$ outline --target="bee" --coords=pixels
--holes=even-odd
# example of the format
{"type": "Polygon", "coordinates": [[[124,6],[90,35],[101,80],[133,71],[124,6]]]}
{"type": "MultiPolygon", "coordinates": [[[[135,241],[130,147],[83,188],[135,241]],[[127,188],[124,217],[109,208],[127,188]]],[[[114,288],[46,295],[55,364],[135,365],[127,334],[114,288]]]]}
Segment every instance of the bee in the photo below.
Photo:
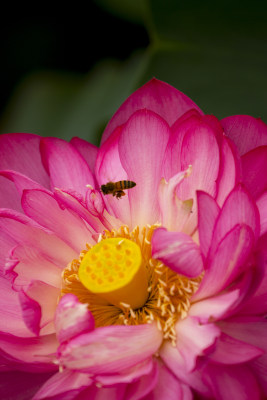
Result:
{"type": "Polygon", "coordinates": [[[105,185],[101,185],[101,191],[104,195],[111,194],[117,198],[118,199],[125,195],[124,189],[130,189],[136,186],[136,183],[132,181],[128,180],[122,180],[124,181],[113,182],[109,182],[106,184],[105,185]]]}

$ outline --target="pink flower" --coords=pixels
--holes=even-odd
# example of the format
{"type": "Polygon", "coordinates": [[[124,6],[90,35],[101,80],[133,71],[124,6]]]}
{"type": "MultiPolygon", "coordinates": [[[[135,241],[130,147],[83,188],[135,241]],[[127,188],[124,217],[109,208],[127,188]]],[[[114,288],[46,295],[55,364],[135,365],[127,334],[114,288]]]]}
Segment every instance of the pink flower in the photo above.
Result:
{"type": "Polygon", "coordinates": [[[163,82],[152,80],[127,99],[108,124],[99,149],[80,139],[74,137],[70,143],[54,138],[43,138],[28,134],[9,134],[0,136],[1,202],[0,216],[1,232],[1,271],[0,338],[3,398],[22,399],[123,399],[128,400],[149,399],[261,399],[267,397],[267,322],[265,318],[267,306],[266,246],[267,242],[267,127],[262,121],[246,116],[232,116],[219,121],[213,116],[206,115],[185,95],[163,82]],[[109,182],[121,182],[106,195],[99,188],[109,182]],[[127,189],[129,180],[137,184],[127,189]]]}

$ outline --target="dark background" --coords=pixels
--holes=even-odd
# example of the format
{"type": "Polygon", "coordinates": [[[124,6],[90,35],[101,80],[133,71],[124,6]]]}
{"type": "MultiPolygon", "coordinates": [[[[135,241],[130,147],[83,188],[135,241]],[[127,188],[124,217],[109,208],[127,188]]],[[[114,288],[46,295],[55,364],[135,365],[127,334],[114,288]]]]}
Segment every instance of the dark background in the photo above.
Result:
{"type": "Polygon", "coordinates": [[[31,132],[46,136],[58,136],[68,140],[73,136],[80,136],[97,144],[106,123],[124,99],[138,87],[154,76],[168,82],[191,97],[205,112],[214,114],[220,118],[235,114],[249,114],[267,121],[267,18],[265,2],[227,1],[220,3],[209,1],[182,2],[177,0],[139,0],[97,0],[86,3],[89,10],[75,9],[56,15],[51,12],[44,12],[34,15],[3,15],[1,25],[0,104],[1,110],[0,133],[16,131],[31,132]]]}

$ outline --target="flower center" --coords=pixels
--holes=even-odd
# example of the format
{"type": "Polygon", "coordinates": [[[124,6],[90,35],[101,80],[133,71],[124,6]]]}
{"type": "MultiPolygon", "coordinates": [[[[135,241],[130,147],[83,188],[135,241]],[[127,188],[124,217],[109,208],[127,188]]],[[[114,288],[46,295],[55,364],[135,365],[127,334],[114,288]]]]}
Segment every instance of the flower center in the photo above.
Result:
{"type": "Polygon", "coordinates": [[[140,247],[135,243],[128,239],[114,238],[110,238],[97,243],[84,257],[80,265],[78,275],[81,282],[91,293],[97,294],[115,306],[121,307],[121,304],[128,304],[133,310],[142,307],[146,302],[148,295],[147,272],[143,264],[140,247]]]}
{"type": "Polygon", "coordinates": [[[72,261],[64,270],[62,276],[62,285],[61,294],[72,293],[76,295],[80,302],[87,304],[94,317],[96,327],[121,324],[133,325],[156,322],[159,330],[163,331],[164,339],[169,339],[175,345],[176,339],[175,323],[180,319],[185,318],[190,307],[190,299],[197,289],[203,276],[192,279],[179,275],[159,261],[151,257],[151,236],[158,225],[144,227],[141,232],[137,226],[131,233],[126,225],[117,230],[107,231],[99,237],[99,243],[92,247],[87,244],[87,249],[82,251],[79,258],[72,261]]]}

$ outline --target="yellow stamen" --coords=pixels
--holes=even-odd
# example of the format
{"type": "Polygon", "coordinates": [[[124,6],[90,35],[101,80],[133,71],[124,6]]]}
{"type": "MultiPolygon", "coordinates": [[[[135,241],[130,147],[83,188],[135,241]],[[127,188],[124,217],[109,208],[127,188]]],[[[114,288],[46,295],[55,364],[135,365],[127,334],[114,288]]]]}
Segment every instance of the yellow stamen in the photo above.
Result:
{"type": "Polygon", "coordinates": [[[148,295],[148,282],[146,269],[143,263],[141,251],[139,245],[128,239],[114,238],[110,238],[100,242],[90,249],[84,257],[80,265],[78,274],[81,282],[90,292],[98,295],[112,304],[119,307],[124,303],[129,305],[133,310],[142,307],[146,302],[148,295]]]}

